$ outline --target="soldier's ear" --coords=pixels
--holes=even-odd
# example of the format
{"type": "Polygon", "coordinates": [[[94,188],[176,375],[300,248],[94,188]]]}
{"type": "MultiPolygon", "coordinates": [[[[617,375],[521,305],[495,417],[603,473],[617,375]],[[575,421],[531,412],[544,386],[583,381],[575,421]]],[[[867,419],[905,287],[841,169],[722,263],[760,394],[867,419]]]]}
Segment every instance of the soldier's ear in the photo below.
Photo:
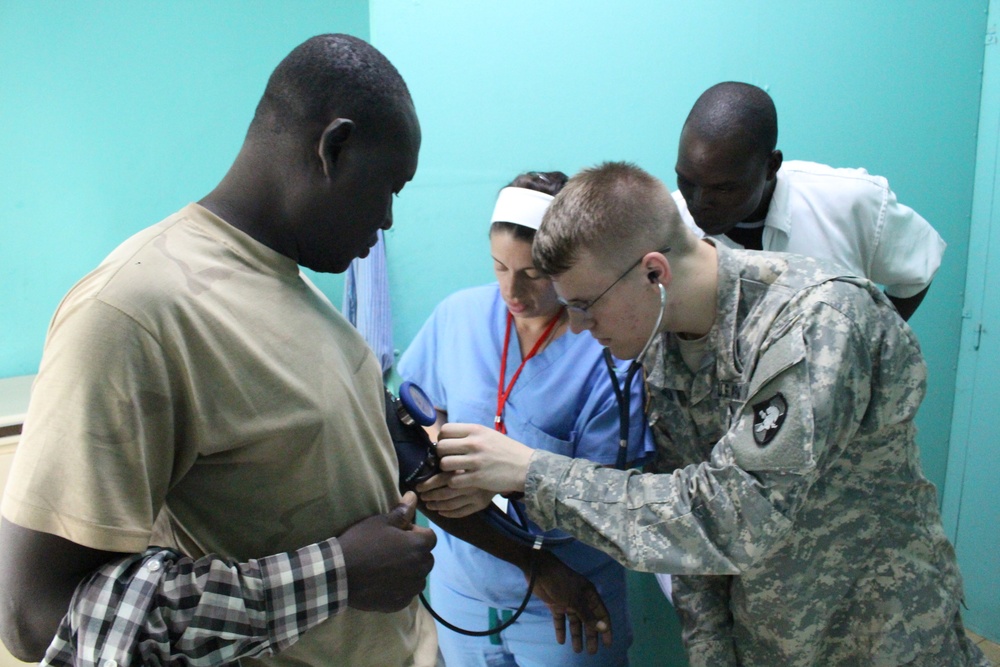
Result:
{"type": "Polygon", "coordinates": [[[671,279],[671,271],[669,263],[662,251],[654,251],[646,254],[642,260],[643,269],[646,271],[647,279],[652,285],[661,284],[668,286],[671,279]]]}

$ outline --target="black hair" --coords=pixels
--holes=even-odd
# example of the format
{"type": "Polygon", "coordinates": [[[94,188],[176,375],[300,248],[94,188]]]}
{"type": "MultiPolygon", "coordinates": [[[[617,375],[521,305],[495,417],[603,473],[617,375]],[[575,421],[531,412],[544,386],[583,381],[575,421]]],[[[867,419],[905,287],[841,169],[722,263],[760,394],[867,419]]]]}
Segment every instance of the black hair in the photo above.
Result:
{"type": "Polygon", "coordinates": [[[685,129],[689,126],[701,136],[712,140],[723,139],[739,142],[749,150],[768,156],[776,148],[778,133],[776,108],[769,94],[757,86],[740,82],[723,82],[710,87],[696,101],[685,122],[685,129]]]}
{"type": "MultiPolygon", "coordinates": [[[[514,178],[506,187],[518,187],[533,190],[554,196],[562,190],[569,178],[566,174],[560,171],[539,172],[532,171],[523,173],[514,178]]],[[[536,230],[519,224],[502,221],[492,222],[489,232],[491,236],[495,231],[501,231],[511,234],[515,239],[532,243],[536,230]]]]}
{"type": "Polygon", "coordinates": [[[313,37],[298,46],[283,59],[271,74],[250,126],[249,134],[280,134],[316,123],[326,124],[339,114],[358,122],[388,117],[411,103],[409,91],[399,73],[383,54],[363,40],[346,34],[325,34],[313,37]]]}

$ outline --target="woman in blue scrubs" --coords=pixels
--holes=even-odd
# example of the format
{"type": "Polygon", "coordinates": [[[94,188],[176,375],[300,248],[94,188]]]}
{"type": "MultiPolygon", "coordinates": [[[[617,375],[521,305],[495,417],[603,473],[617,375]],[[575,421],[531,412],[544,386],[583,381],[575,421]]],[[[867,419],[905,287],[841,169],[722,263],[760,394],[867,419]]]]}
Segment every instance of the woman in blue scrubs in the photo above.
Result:
{"type": "MultiPolygon", "coordinates": [[[[530,446],[614,466],[618,448],[619,411],[600,346],[588,333],[573,334],[550,279],[537,272],[531,260],[531,243],[548,204],[568,179],[562,172],[531,172],[519,176],[499,193],[488,238],[497,282],[456,292],[439,304],[398,363],[399,376],[422,386],[439,412],[438,426],[446,421],[487,424],[530,446]]],[[[595,655],[574,652],[569,644],[557,644],[551,614],[545,604],[535,597],[515,624],[491,637],[467,637],[439,625],[439,644],[448,667],[626,665],[632,633],[628,614],[624,568],[606,555],[575,540],[552,550],[559,558],[593,582],[612,617],[613,645],[601,646],[595,655]]],[[[434,527],[438,540],[430,582],[431,604],[451,624],[477,631],[497,625],[510,617],[523,598],[527,587],[522,571],[434,527]]],[[[639,461],[650,442],[641,411],[640,382],[631,396],[630,461],[639,461]]],[[[468,504],[469,511],[483,507],[489,499],[464,497],[455,501],[468,504]]]]}

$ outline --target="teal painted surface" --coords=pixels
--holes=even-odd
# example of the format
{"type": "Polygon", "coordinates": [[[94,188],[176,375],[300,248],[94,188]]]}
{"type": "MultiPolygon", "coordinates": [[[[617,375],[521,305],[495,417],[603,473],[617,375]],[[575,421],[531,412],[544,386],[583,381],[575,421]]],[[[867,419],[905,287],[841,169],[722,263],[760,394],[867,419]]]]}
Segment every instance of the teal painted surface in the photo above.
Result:
{"type": "MultiPolygon", "coordinates": [[[[930,367],[929,394],[918,418],[923,468],[940,490],[945,478],[967,259],[987,0],[957,3],[949,0],[805,3],[789,0],[761,3],[750,0],[590,2],[577,0],[470,2],[463,0],[371,0],[371,40],[396,63],[411,87],[425,138],[417,177],[396,205],[396,226],[388,235],[396,344],[403,349],[437,302],[456,289],[492,279],[485,231],[496,191],[520,170],[557,168],[569,172],[608,159],[634,160],[672,186],[678,131],[692,103],[706,87],[722,80],[744,80],[768,88],[779,109],[779,145],[787,159],[810,159],[838,166],[860,166],[887,177],[901,199],[929,219],[949,244],[942,269],[913,322],[930,367]]],[[[630,579],[634,614],[654,620],[637,626],[633,666],[671,664],[678,628],[648,579],[630,579]]]]}
{"type": "MultiPolygon", "coordinates": [[[[126,237],[207,193],[221,179],[237,152],[271,69],[298,43],[321,32],[347,32],[368,39],[368,0],[309,2],[176,1],[160,3],[30,0],[0,1],[0,308],[6,325],[0,329],[0,377],[36,372],[49,319],[66,290],[126,237]]],[[[337,276],[320,280],[338,305],[342,283],[337,276]]]]}
{"type": "Polygon", "coordinates": [[[840,166],[863,166],[887,177],[901,199],[929,218],[949,244],[943,267],[913,324],[923,344],[930,371],[929,394],[918,420],[925,473],[940,489],[944,481],[960,327],[972,195],[986,0],[960,3],[943,0],[903,3],[714,1],[705,3],[644,1],[605,3],[569,0],[484,2],[371,0],[371,40],[398,65],[412,90],[425,138],[417,177],[397,203],[397,227],[388,234],[397,347],[403,348],[438,301],[454,289],[492,279],[485,234],[495,192],[520,170],[557,168],[569,172],[608,159],[632,159],[673,186],[678,129],[697,96],[711,84],[732,78],[768,87],[779,111],[779,144],[788,159],[810,159],[840,166]]]}
{"type": "Polygon", "coordinates": [[[677,615],[672,606],[665,600],[653,574],[629,571],[627,575],[627,584],[631,617],[635,639],[629,655],[631,667],[686,667],[688,662],[681,640],[681,626],[677,615]]]}
{"type": "MultiPolygon", "coordinates": [[[[404,348],[436,302],[456,288],[491,279],[484,230],[494,194],[516,171],[558,167],[569,172],[605,159],[632,159],[671,183],[677,131],[694,98],[712,82],[733,78],[768,86],[778,105],[785,155],[865,167],[889,177],[900,196],[931,220],[950,244],[944,266],[914,324],[922,340],[931,370],[930,394],[919,420],[925,470],[939,488],[944,478],[968,239],[985,3],[923,2],[924,12],[902,11],[899,3],[769,3],[625,3],[609,13],[602,3],[517,1],[504,3],[374,1],[371,6],[371,39],[395,61],[412,88],[425,131],[420,171],[398,204],[397,228],[388,234],[397,345],[404,348]]],[[[177,2],[165,5],[94,2],[0,2],[0,307],[13,325],[0,331],[0,377],[36,370],[47,321],[65,290],[126,236],[209,191],[235,155],[269,70],[289,48],[313,33],[337,30],[368,37],[368,2],[346,1],[320,3],[177,2]]],[[[320,283],[339,304],[341,278],[322,276],[320,283]]]]}
{"type": "MultiPolygon", "coordinates": [[[[49,316],[68,287],[130,233],[156,221],[215,186],[235,155],[269,71],[290,48],[312,34],[337,30],[369,38],[394,61],[411,87],[425,133],[420,170],[395,207],[397,225],[388,235],[397,347],[404,348],[438,300],[456,289],[492,279],[485,230],[496,190],[520,170],[557,168],[570,172],[606,159],[632,159],[672,185],[677,133],[690,106],[704,87],[734,78],[768,87],[779,108],[780,145],[788,158],[812,159],[840,166],[862,166],[888,177],[901,198],[931,220],[949,243],[944,265],[914,324],[924,346],[931,372],[930,393],[919,418],[925,471],[940,488],[945,476],[969,238],[986,0],[865,3],[824,3],[728,1],[599,3],[582,0],[475,2],[464,0],[371,0],[350,0],[310,2],[177,1],[164,4],[6,0],[0,4],[0,303],[7,325],[0,332],[0,377],[35,372],[49,316]]],[[[676,621],[648,576],[636,574],[629,581],[637,630],[633,665],[678,664],[676,621]]],[[[341,277],[320,276],[320,284],[339,305],[341,277]]]]}
{"type": "Polygon", "coordinates": [[[1000,588],[996,585],[1000,564],[1000,505],[996,500],[997,472],[1000,468],[1000,439],[993,420],[983,417],[994,413],[1000,394],[996,379],[1000,373],[1000,301],[995,289],[1000,282],[1000,238],[995,231],[1000,218],[1000,168],[1000,46],[997,42],[997,25],[1000,20],[1000,0],[991,0],[985,52],[976,175],[967,279],[967,290],[956,387],[954,416],[943,507],[945,527],[954,543],[965,580],[967,609],[964,613],[966,623],[973,631],[994,641],[1000,641],[1000,588]]]}

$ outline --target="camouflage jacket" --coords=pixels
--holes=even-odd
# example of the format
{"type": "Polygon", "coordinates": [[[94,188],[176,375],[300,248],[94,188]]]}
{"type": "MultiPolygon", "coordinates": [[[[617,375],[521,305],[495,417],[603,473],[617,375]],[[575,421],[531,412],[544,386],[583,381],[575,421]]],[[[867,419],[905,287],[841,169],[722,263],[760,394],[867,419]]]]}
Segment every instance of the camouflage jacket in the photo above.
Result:
{"type": "Polygon", "coordinates": [[[560,527],[638,570],[697,576],[674,577],[674,597],[692,666],[949,665],[988,664],[965,637],[958,614],[963,590],[953,550],[943,533],[934,488],[921,473],[913,419],[925,392],[926,368],[914,334],[875,285],[861,278],[839,277],[831,264],[791,255],[719,249],[718,313],[698,372],[692,373],[682,359],[674,334],[660,335],[644,362],[649,390],[649,418],[658,446],[653,472],[619,471],[540,452],[533,456],[525,483],[529,513],[542,527],[560,527]]]}

